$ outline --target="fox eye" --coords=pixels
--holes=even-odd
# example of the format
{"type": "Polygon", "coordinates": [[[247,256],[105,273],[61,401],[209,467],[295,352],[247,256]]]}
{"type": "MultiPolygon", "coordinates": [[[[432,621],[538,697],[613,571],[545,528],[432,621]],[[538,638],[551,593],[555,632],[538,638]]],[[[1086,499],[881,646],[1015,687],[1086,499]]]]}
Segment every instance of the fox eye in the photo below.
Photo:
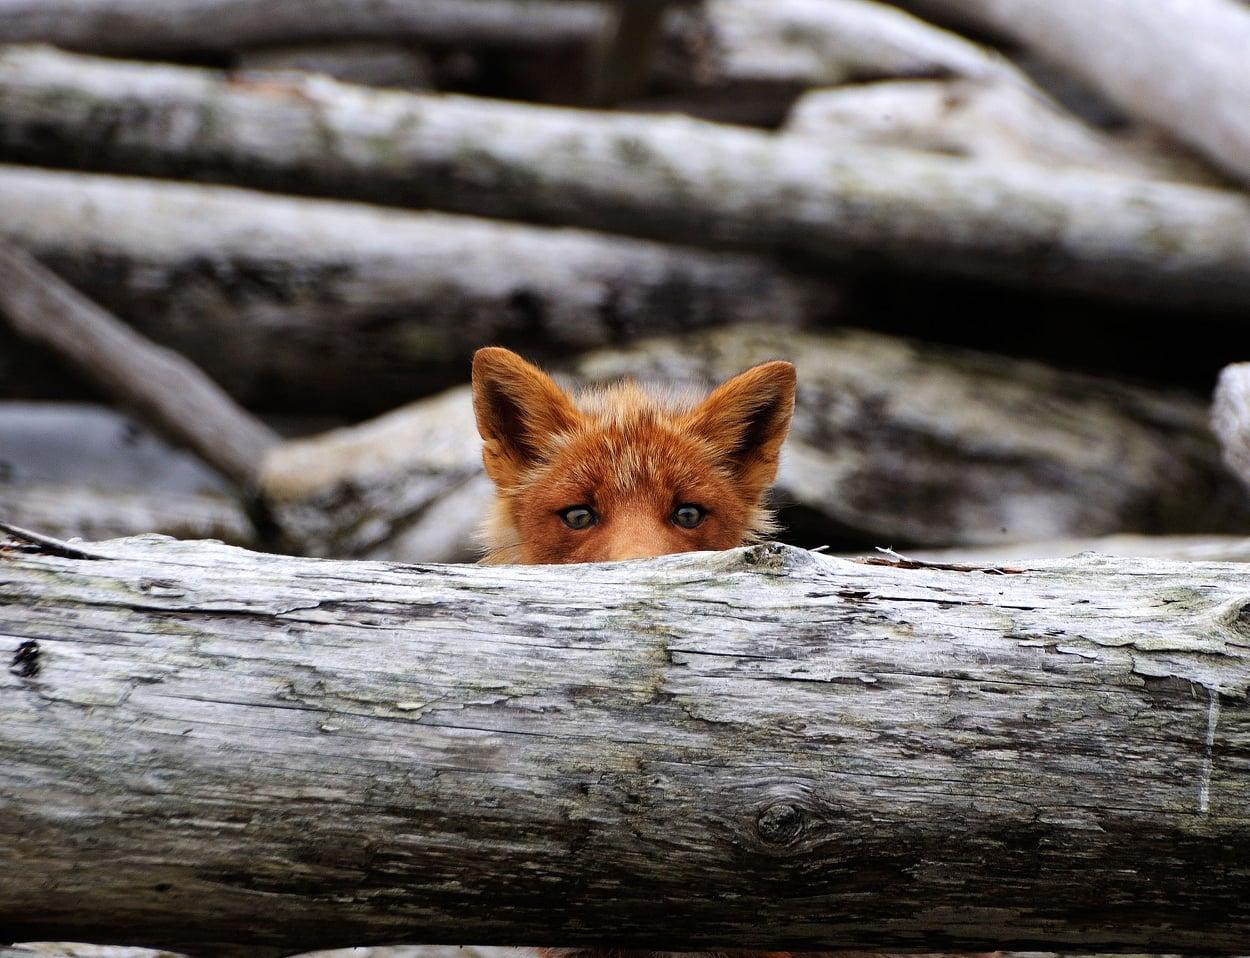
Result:
{"type": "Polygon", "coordinates": [[[593,525],[598,521],[598,517],[594,510],[588,506],[580,505],[567,508],[558,513],[565,525],[572,529],[578,530],[585,529],[593,525]]]}
{"type": "Polygon", "coordinates": [[[671,521],[678,526],[689,529],[695,528],[702,522],[706,514],[705,510],[700,506],[689,503],[682,503],[674,510],[671,517],[671,521]]]}

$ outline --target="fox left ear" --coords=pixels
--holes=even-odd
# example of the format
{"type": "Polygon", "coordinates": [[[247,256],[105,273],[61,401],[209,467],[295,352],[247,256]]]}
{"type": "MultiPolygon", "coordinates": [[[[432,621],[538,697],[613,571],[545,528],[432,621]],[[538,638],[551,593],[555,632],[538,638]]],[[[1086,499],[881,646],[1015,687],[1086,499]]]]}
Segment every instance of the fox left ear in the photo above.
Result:
{"type": "Polygon", "coordinates": [[[483,440],[483,461],[486,472],[499,488],[506,489],[513,485],[524,472],[542,459],[546,448],[553,437],[574,428],[580,416],[569,396],[547,375],[508,349],[489,347],[477,350],[472,362],[472,386],[473,406],[479,432],[483,440]]]}
{"type": "Polygon", "coordinates": [[[795,368],[790,362],[772,361],[754,367],[727,381],[713,391],[690,415],[690,429],[710,443],[751,496],[760,496],[775,479],[781,447],[787,435],[793,414],[796,385],[795,368]]]}

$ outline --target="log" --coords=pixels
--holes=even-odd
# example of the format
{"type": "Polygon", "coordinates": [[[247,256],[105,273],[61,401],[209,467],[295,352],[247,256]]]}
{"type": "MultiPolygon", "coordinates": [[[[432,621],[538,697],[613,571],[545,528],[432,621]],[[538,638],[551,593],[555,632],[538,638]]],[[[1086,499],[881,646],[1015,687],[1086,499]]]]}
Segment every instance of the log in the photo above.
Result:
{"type": "Polygon", "coordinates": [[[863,144],[900,147],[1001,163],[1033,163],[1212,186],[1221,184],[1221,178],[1200,161],[1180,151],[1162,149],[1160,143],[1137,136],[1112,135],[1089,126],[1023,84],[972,80],[896,81],[808,92],[796,103],[785,125],[785,133],[812,137],[824,144],[863,144]]]}
{"type": "MultiPolygon", "coordinates": [[[[0,237],[20,244],[147,337],[190,358],[235,397],[255,407],[371,416],[465,380],[471,351],[486,342],[508,345],[545,360],[646,335],[747,320],[793,326],[831,318],[839,307],[833,283],[790,273],[765,257],[705,253],[688,248],[569,230],[556,230],[434,214],[401,213],[360,205],[291,199],[237,190],[0,166],[0,237]]],[[[9,389],[35,387],[21,372],[33,366],[29,350],[0,347],[0,370],[11,375],[9,389]]]]}
{"type": "Polygon", "coordinates": [[[237,500],[223,495],[109,489],[98,489],[88,485],[0,485],[0,517],[19,526],[38,529],[60,538],[100,539],[152,533],[183,539],[209,539],[256,548],[260,540],[246,512],[237,500]]]}
{"type": "Polygon", "coordinates": [[[203,70],[102,61],[46,50],[11,48],[0,55],[0,147],[10,158],[166,175],[228,178],[271,188],[348,195],[383,202],[595,228],[714,246],[780,252],[814,264],[857,262],[1068,291],[1119,301],[1243,311],[1250,300],[1250,199],[1235,193],[1023,165],[1001,166],[887,149],[815,149],[808,141],[677,118],[614,115],[347,87],[319,77],[302,84],[251,83],[203,70]]]}
{"type": "Polygon", "coordinates": [[[1033,4],[1016,0],[911,0],[909,5],[929,14],[951,15],[1024,44],[1083,79],[1130,114],[1155,123],[1203,153],[1213,164],[1245,182],[1250,178],[1250,72],[1246,68],[1246,52],[1250,47],[1250,8],[1232,0],[1061,0],[1033,4]]]}
{"type": "Polygon", "coordinates": [[[21,249],[0,240],[0,315],[24,338],[50,347],[121,403],[134,407],[149,423],[195,451],[203,459],[247,491],[254,486],[258,466],[266,452],[279,442],[278,436],[239,407],[198,368],[179,354],[150,342],[69,285],[21,249]]]}
{"type": "Polygon", "coordinates": [[[1216,389],[1212,417],[1213,428],[1221,444],[1225,461],[1231,471],[1250,489],[1250,363],[1237,363],[1222,370],[1216,389]]]}
{"type": "Polygon", "coordinates": [[[0,831],[0,923],[14,938],[83,937],[219,956],[272,956],[311,947],[419,940],[666,948],[995,948],[1243,953],[1250,949],[1249,806],[1250,587],[1242,566],[1084,557],[1014,569],[947,571],[860,564],[777,546],[579,568],[406,566],[312,561],[146,537],[93,544],[71,559],[12,537],[0,552],[0,642],[6,827],[0,831]]]}
{"type": "Polygon", "coordinates": [[[425,43],[547,48],[582,42],[604,21],[600,3],[574,0],[387,0],[163,0],[158,11],[148,0],[0,0],[0,39],[4,42],[42,42],[91,52],[154,56],[227,52],[240,48],[334,41],[405,41],[425,43]]]}
{"type": "MultiPolygon", "coordinates": [[[[668,384],[704,385],[767,359],[788,358],[799,367],[798,405],[778,487],[792,542],[848,549],[864,546],[989,544],[1122,532],[1250,532],[1250,502],[1221,464],[1204,404],[1192,399],[1057,371],[1032,363],[926,345],[850,330],[802,333],[763,327],[736,327],[594,354],[567,367],[579,382],[598,383],[629,375],[668,384]]],[[[463,548],[488,508],[491,487],[480,478],[479,450],[467,388],[396,410],[369,423],[287,443],[269,454],[260,478],[275,520],[313,555],[380,556],[410,561],[459,558],[464,552],[419,551],[438,542],[463,548]],[[429,512],[454,491],[453,504],[438,512],[429,512]]]]}

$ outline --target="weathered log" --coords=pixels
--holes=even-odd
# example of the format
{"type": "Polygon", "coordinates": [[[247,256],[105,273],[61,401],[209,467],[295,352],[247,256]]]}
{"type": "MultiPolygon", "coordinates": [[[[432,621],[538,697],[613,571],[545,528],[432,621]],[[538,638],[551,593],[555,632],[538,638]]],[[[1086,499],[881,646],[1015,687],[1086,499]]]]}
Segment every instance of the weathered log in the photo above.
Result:
{"type": "Polygon", "coordinates": [[[856,143],[902,147],[1008,164],[1021,162],[1080,168],[1137,177],[1216,185],[1222,179],[1203,163],[1179,150],[1163,151],[1157,142],[1107,133],[1090,127],[1034,90],[1017,83],[968,80],[943,81],[897,81],[813,91],[804,95],[795,105],[785,125],[785,133],[814,137],[824,144],[856,143]]]}
{"type": "MultiPolygon", "coordinates": [[[[230,189],[73,174],[0,166],[0,235],[27,248],[69,281],[154,340],[189,357],[234,396],[253,405],[371,415],[464,381],[472,350],[486,342],[508,345],[544,360],[645,335],[737,321],[769,321],[786,327],[829,318],[838,310],[833,284],[788,273],[766,257],[720,254],[571,230],[553,230],[443,215],[403,213],[359,205],[290,199],[230,189]]],[[[0,349],[0,367],[19,388],[29,352],[0,349]]]]}
{"type": "Polygon", "coordinates": [[[1221,373],[1216,389],[1212,417],[1213,428],[1222,446],[1225,462],[1250,490],[1250,363],[1238,363],[1225,368],[1221,373]]]}
{"type": "Polygon", "coordinates": [[[147,340],[57,276],[22,249],[0,240],[0,314],[20,336],[53,349],[118,401],[136,408],[146,421],[196,451],[199,456],[245,489],[252,489],[262,456],[279,441],[278,436],[232,401],[209,377],[182,356],[147,340]]]}
{"type": "Polygon", "coordinates": [[[925,12],[953,15],[1027,45],[1086,81],[1129,113],[1154,122],[1202,152],[1214,165],[1243,180],[1250,180],[1250,74],[1245,65],[1250,42],[1250,9],[1232,0],[1064,0],[1031,3],[1018,0],[909,0],[909,5],[925,12]]]}
{"type": "Polygon", "coordinates": [[[13,158],[162,174],[223,178],[302,192],[338,193],[385,202],[591,227],[709,245],[785,252],[812,262],[865,262],[1072,291],[1124,301],[1244,309],[1250,301],[1250,199],[1234,193],[1023,165],[998,166],[911,152],[868,148],[816,149],[806,140],[670,117],[627,116],[347,87],[319,77],[302,84],[250,83],[204,70],[103,61],[40,49],[11,48],[0,55],[0,151],[13,158]]]}
{"type": "Polygon", "coordinates": [[[211,956],[270,956],[303,948],[402,940],[697,947],[1053,948],[1244,953],[1250,946],[1249,658],[1250,584],[1242,566],[1081,558],[1016,570],[939,571],[856,564],[779,546],[572,569],[331,563],[148,538],[92,544],[72,559],[11,539],[0,552],[0,635],[5,826],[0,831],[0,921],[9,936],[129,941],[211,956]]]}
{"type": "MultiPolygon", "coordinates": [[[[781,470],[780,495],[794,540],[811,545],[985,544],[1121,532],[1250,532],[1250,503],[1221,463],[1202,402],[1057,371],[1035,364],[917,344],[850,330],[803,334],[763,327],[734,327],[587,357],[569,367],[583,383],[631,375],[666,383],[712,383],[770,357],[791,359],[799,369],[798,409],[781,470]]],[[[489,502],[467,390],[462,389],[391,412],[369,423],[285,444],[268,456],[261,478],[269,509],[305,548],[318,555],[377,555],[412,560],[459,558],[464,552],[419,551],[440,541],[464,549],[489,502]],[[435,513],[428,512],[454,490],[454,505],[435,513]]]]}
{"type": "Polygon", "coordinates": [[[236,545],[257,547],[257,533],[238,500],[223,495],[106,489],[98,489],[88,485],[0,485],[0,517],[19,526],[38,529],[60,538],[98,539],[153,533],[184,539],[213,539],[236,545]]]}
{"type": "Polygon", "coordinates": [[[228,52],[239,48],[330,41],[394,41],[399,39],[429,43],[552,47],[582,42],[603,23],[602,4],[572,0],[387,0],[163,0],[158,9],[147,0],[0,0],[0,40],[7,42],[46,42],[73,49],[114,54],[167,55],[194,52],[228,52]]]}

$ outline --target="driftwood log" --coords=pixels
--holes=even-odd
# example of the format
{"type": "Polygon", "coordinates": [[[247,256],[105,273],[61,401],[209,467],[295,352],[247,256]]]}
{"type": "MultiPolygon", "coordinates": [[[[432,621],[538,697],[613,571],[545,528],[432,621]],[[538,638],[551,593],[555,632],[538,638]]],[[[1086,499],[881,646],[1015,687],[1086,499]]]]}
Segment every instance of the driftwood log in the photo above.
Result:
{"type": "Polygon", "coordinates": [[[1197,158],[1139,132],[1132,136],[1116,135],[1091,127],[1035,90],[1019,83],[958,79],[884,82],[813,91],[802,96],[793,107],[785,126],[786,133],[814,137],[828,146],[851,143],[899,147],[978,159],[993,163],[1036,163],[1106,172],[1129,176],[1216,185],[1221,179],[1197,158]]]}
{"type": "MultiPolygon", "coordinates": [[[[444,215],[391,211],[353,204],[300,200],[236,190],[0,166],[0,236],[22,245],[62,276],[153,340],[190,358],[236,397],[260,407],[373,414],[465,380],[471,350],[485,343],[507,344],[541,360],[644,336],[742,320],[791,326],[830,318],[838,309],[833,284],[790,274],[765,257],[721,254],[572,230],[557,230],[444,215]]],[[[8,345],[0,353],[6,390],[34,390],[31,350],[8,345]]]]}
{"type": "Polygon", "coordinates": [[[1250,583],[1241,566],[1086,558],[1013,569],[909,569],[831,559],[781,546],[586,567],[419,567],[296,559],[152,538],[69,546],[17,539],[0,550],[1,764],[6,770],[0,849],[0,926],[19,941],[53,936],[160,946],[204,956],[275,955],[312,947],[403,941],[715,947],[1055,948],[1243,953],[1250,948],[1250,782],[1245,757],[1250,749],[1250,583]]]}
{"type": "Polygon", "coordinates": [[[784,252],[812,263],[869,263],[1084,293],[1124,301],[1244,310],[1250,299],[1250,199],[1235,193],[1019,164],[1007,166],[880,148],[817,149],[810,141],[675,117],[622,116],[350,87],[319,78],[300,83],[255,82],[202,70],[104,61],[41,49],[11,48],[0,54],[0,150],[10,158],[166,175],[225,178],[283,190],[349,195],[376,201],[595,228],[715,246],[784,252]]]}
{"type": "Polygon", "coordinates": [[[1246,67],[1246,52],[1250,47],[1250,8],[1238,0],[1055,0],[1031,3],[1009,0],[908,0],[908,5],[928,13],[954,17],[1024,44],[1089,83],[1130,114],[1152,121],[1204,153],[1212,163],[1244,181],[1250,179],[1250,74],[1246,67]]]}
{"type": "MultiPolygon", "coordinates": [[[[784,518],[797,542],[834,547],[983,544],[1122,532],[1250,532],[1250,502],[1222,465],[1203,403],[1013,360],[929,346],[848,330],[801,334],[767,327],[735,327],[591,355],[568,368],[579,382],[601,382],[629,375],[658,382],[705,385],[769,358],[790,358],[799,368],[798,408],[778,483],[784,518]]],[[[409,559],[460,559],[489,501],[467,389],[458,389],[395,411],[368,423],[285,444],[269,454],[260,479],[277,522],[314,554],[409,559]]]]}
{"type": "Polygon", "coordinates": [[[604,9],[599,0],[421,0],[415,3],[410,0],[162,0],[159,9],[147,0],[0,0],[0,38],[5,42],[43,42],[74,49],[114,54],[161,55],[230,51],[241,48],[333,41],[406,41],[427,43],[551,47],[583,42],[603,23],[604,9]]]}

